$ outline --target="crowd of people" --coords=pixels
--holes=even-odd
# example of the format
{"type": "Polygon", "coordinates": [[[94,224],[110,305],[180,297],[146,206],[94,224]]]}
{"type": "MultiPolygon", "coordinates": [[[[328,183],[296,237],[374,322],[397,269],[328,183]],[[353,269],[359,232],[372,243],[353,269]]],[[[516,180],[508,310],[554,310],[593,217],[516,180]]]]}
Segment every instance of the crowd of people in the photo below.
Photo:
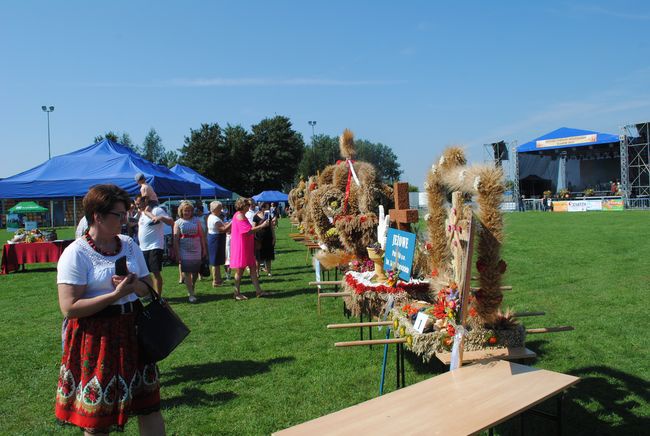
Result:
{"type": "Polygon", "coordinates": [[[277,206],[264,203],[257,205],[251,198],[239,198],[234,204],[234,214],[230,220],[223,204],[218,201],[210,202],[208,217],[203,216],[203,206],[184,200],[179,205],[176,220],[158,203],[157,195],[139,173],[135,178],[141,186],[140,193],[133,202],[127,192],[113,184],[97,185],[90,189],[83,201],[84,216],[77,227],[77,239],[65,249],[58,263],[57,283],[60,309],[65,318],[62,327],[62,357],[56,399],[55,415],[60,422],[80,427],[87,434],[102,434],[122,429],[130,416],[138,416],[140,434],[165,434],[165,425],[161,414],[158,374],[155,362],[148,362],[140,351],[136,335],[135,320],[143,306],[139,297],[148,298],[150,287],[161,296],[163,289],[162,271],[165,253],[169,252],[179,264],[180,278],[186,287],[190,304],[197,302],[195,287],[201,276],[212,279],[212,286],[221,287],[232,275],[235,300],[240,301],[248,299],[240,290],[242,277],[248,269],[257,297],[270,295],[261,289],[259,277],[263,273],[272,275],[271,265],[274,259],[275,231],[279,217],[277,206]],[[172,249],[166,246],[164,225],[172,227],[172,249]],[[126,271],[120,272],[117,265],[125,259],[126,271]]]}

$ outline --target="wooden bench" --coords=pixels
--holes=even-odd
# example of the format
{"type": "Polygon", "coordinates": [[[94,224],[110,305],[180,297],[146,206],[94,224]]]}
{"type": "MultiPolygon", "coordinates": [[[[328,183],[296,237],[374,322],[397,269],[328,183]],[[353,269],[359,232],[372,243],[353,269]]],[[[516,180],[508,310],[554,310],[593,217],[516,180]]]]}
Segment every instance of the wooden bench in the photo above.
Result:
{"type": "MultiPolygon", "coordinates": [[[[462,435],[475,434],[505,421],[562,392],[579,381],[577,377],[500,360],[465,366],[385,395],[278,432],[273,434],[285,436],[296,435],[356,435],[367,434],[396,435],[462,435]]],[[[558,431],[561,432],[561,407],[558,407],[558,431]]],[[[561,395],[557,403],[561,406],[561,395]]]]}

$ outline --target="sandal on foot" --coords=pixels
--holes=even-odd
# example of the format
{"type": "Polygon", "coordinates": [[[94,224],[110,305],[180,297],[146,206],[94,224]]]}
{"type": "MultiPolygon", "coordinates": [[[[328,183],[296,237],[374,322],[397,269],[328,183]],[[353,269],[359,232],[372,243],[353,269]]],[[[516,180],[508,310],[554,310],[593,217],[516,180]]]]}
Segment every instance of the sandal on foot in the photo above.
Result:
{"type": "Polygon", "coordinates": [[[195,303],[197,302],[197,298],[194,296],[189,296],[188,300],[189,300],[190,303],[195,303]]]}
{"type": "Polygon", "coordinates": [[[248,299],[245,295],[241,294],[235,294],[234,297],[235,300],[239,301],[243,301],[248,299]]]}
{"type": "Polygon", "coordinates": [[[267,292],[260,292],[262,293],[257,293],[256,296],[258,298],[267,297],[272,295],[271,293],[267,292]]]}
{"type": "Polygon", "coordinates": [[[221,282],[212,282],[212,287],[219,287],[223,285],[223,281],[219,281],[221,282]]]}

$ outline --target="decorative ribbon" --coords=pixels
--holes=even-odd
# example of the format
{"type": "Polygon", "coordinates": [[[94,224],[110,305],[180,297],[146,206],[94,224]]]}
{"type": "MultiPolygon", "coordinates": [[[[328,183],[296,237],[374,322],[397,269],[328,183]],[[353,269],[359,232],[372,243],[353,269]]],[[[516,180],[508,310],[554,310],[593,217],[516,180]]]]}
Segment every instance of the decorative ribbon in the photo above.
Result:
{"type": "Polygon", "coordinates": [[[456,332],[454,336],[454,341],[451,354],[450,371],[452,371],[460,367],[461,363],[460,358],[460,348],[463,336],[468,332],[462,325],[456,326],[456,332]]]}
{"type": "Polygon", "coordinates": [[[348,165],[348,177],[346,187],[346,191],[341,215],[345,215],[347,211],[351,182],[352,177],[357,185],[360,186],[360,182],[358,178],[354,169],[353,164],[356,161],[349,159],[344,160],[346,161],[337,160],[336,164],[338,165],[344,163],[348,165]]]}

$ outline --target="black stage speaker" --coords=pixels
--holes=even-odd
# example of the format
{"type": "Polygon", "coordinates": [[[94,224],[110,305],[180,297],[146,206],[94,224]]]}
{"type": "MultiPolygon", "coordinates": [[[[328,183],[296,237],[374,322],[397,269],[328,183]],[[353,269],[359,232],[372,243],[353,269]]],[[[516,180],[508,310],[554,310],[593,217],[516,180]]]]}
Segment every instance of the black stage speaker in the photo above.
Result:
{"type": "Polygon", "coordinates": [[[494,156],[494,160],[498,162],[501,161],[505,160],[509,160],[507,145],[506,145],[505,141],[498,141],[500,142],[492,143],[493,152],[494,156]]]}

